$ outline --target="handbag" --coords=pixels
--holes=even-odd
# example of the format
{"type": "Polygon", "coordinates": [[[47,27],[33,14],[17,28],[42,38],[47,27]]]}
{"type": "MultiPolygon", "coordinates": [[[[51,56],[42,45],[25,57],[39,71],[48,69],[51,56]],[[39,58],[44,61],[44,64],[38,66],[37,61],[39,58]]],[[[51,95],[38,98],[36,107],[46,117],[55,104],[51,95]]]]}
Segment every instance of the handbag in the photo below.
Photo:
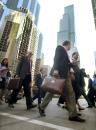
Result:
{"type": "Polygon", "coordinates": [[[14,78],[10,80],[8,86],[9,91],[10,90],[19,89],[21,86],[21,79],[19,78],[14,78]]]}
{"type": "Polygon", "coordinates": [[[52,77],[45,77],[44,82],[43,80],[42,87],[41,88],[45,91],[50,92],[54,94],[64,95],[64,91],[65,79],[59,79],[52,77]]]}

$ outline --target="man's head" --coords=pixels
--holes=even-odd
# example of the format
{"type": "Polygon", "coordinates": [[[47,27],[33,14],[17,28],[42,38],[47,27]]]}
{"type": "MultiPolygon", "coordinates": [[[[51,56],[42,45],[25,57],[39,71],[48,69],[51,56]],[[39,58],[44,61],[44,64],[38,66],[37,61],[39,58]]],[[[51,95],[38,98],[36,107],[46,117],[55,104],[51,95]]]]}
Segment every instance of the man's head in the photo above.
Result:
{"type": "Polygon", "coordinates": [[[63,42],[63,46],[68,52],[71,48],[71,44],[70,41],[67,41],[67,40],[63,42]]]}
{"type": "Polygon", "coordinates": [[[31,58],[33,54],[32,52],[28,52],[27,54],[28,58],[31,58]]]}
{"type": "Polygon", "coordinates": [[[78,52],[74,52],[72,55],[72,59],[73,58],[77,60],[79,57],[79,56],[78,52]]]}
{"type": "Polygon", "coordinates": [[[43,68],[41,68],[40,71],[43,75],[43,68]]]}
{"type": "Polygon", "coordinates": [[[81,72],[84,73],[85,73],[85,69],[83,68],[81,68],[81,72]]]}
{"type": "Polygon", "coordinates": [[[86,75],[88,76],[86,77],[90,79],[90,75],[86,75]]]}

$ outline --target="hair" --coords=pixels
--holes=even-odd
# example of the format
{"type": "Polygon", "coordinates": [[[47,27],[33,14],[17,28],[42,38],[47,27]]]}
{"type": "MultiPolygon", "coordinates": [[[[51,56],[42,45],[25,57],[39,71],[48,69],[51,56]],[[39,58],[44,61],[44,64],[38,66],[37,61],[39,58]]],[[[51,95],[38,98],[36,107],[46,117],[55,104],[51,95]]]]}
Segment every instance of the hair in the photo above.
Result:
{"type": "Polygon", "coordinates": [[[63,46],[67,46],[71,44],[70,41],[67,40],[63,42],[63,46]]]}
{"type": "Polygon", "coordinates": [[[82,68],[79,70],[84,71],[85,71],[85,68],[82,68]]]}
{"type": "Polygon", "coordinates": [[[32,55],[34,54],[30,51],[26,53],[28,54],[26,55],[32,55]]]}
{"type": "Polygon", "coordinates": [[[77,54],[78,54],[78,52],[74,52],[72,55],[72,57],[77,54]]]}
{"type": "Polygon", "coordinates": [[[40,71],[41,73],[43,70],[43,68],[41,68],[40,71]]]}
{"type": "Polygon", "coordinates": [[[7,67],[8,69],[8,63],[6,64],[3,62],[6,60],[8,60],[8,58],[4,58],[1,63],[1,65],[7,67]]]}

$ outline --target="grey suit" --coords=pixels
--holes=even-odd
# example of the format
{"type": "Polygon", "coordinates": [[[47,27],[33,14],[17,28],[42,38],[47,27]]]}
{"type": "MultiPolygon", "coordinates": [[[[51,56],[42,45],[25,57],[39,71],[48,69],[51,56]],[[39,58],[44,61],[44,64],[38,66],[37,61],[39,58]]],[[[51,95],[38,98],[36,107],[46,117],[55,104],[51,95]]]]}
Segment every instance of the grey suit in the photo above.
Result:
{"type": "Polygon", "coordinates": [[[16,74],[17,75],[21,78],[24,79],[25,78],[27,74],[31,74],[32,65],[32,61],[31,60],[29,61],[27,57],[28,56],[23,56],[20,61],[17,67],[16,74]]]}
{"type": "Polygon", "coordinates": [[[23,57],[22,57],[17,67],[16,74],[17,75],[21,78],[23,89],[24,87],[24,94],[26,98],[26,104],[28,110],[32,105],[31,92],[30,81],[31,83],[31,76],[32,64],[32,60],[28,59],[28,58],[29,57],[25,56],[23,57]]]}

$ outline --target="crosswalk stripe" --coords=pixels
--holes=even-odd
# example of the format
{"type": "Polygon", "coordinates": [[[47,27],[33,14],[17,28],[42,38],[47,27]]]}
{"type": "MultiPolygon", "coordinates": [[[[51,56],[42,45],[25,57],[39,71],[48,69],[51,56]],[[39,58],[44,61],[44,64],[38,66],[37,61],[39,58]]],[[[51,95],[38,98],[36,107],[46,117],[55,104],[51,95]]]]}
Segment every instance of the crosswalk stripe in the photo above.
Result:
{"type": "Polygon", "coordinates": [[[73,129],[61,126],[55,125],[50,123],[42,122],[44,121],[34,120],[35,119],[30,120],[30,118],[19,116],[7,113],[0,112],[1,117],[2,116],[5,116],[11,118],[12,118],[23,121],[34,124],[47,127],[50,128],[52,128],[58,130],[75,130],[73,129]]]}

